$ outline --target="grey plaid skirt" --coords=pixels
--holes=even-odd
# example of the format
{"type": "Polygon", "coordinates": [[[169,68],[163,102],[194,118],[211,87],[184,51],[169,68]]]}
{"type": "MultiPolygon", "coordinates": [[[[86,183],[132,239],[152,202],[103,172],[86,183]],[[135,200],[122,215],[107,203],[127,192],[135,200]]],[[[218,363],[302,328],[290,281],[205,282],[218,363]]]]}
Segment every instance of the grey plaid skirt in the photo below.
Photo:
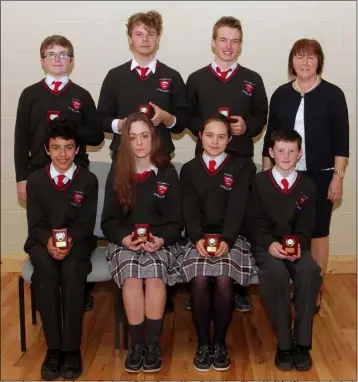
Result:
{"type": "Polygon", "coordinates": [[[250,284],[251,278],[256,274],[258,269],[255,263],[255,261],[250,251],[250,245],[245,237],[239,235],[234,245],[228,254],[220,257],[201,257],[192,243],[181,255],[182,258],[179,261],[181,265],[180,272],[180,278],[176,282],[188,282],[193,278],[197,276],[217,276],[226,275],[233,279],[235,282],[244,286],[250,284]]]}
{"type": "Polygon", "coordinates": [[[175,284],[179,278],[181,265],[178,261],[179,253],[176,246],[170,246],[164,247],[160,250],[152,253],[144,252],[146,251],[136,252],[132,251],[123,246],[119,246],[110,242],[106,251],[106,259],[110,273],[118,286],[121,287],[127,278],[137,278],[141,279],[156,278],[160,278],[167,284],[171,286],[175,284]]]}

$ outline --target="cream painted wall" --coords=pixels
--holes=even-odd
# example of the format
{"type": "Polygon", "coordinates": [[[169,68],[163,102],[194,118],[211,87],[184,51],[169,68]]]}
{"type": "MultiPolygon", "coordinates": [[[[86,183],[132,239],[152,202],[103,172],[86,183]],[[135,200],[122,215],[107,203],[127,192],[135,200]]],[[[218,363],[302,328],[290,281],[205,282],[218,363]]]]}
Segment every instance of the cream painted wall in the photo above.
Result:
{"type": "MultiPolygon", "coordinates": [[[[350,163],[344,185],[344,196],[342,204],[334,211],[330,241],[332,254],[356,254],[356,3],[352,1],[234,1],[230,2],[162,1],[134,1],[130,2],[120,1],[53,1],[49,2],[31,1],[27,2],[1,1],[1,254],[20,254],[27,234],[26,215],[25,209],[17,202],[14,176],[13,153],[13,141],[15,118],[18,99],[23,88],[39,80],[43,75],[40,65],[39,48],[41,41],[50,34],[63,34],[74,43],[76,60],[72,79],[89,90],[97,103],[101,84],[108,70],[130,58],[125,32],[125,22],[132,13],[154,9],[162,13],[164,20],[164,32],[158,57],[181,72],[185,81],[191,72],[209,63],[212,59],[210,44],[212,25],[222,15],[232,15],[242,20],[244,35],[243,53],[239,63],[260,73],[263,78],[269,98],[277,87],[287,81],[286,70],[289,49],[298,38],[308,37],[318,39],[322,45],[326,58],[324,78],[342,88],[347,98],[350,120],[350,163]]],[[[175,141],[177,161],[187,161],[193,157],[194,142],[187,132],[183,137],[175,141]]],[[[107,139],[104,147],[99,151],[89,153],[92,161],[110,161],[108,147],[111,140],[107,139]]],[[[262,142],[262,136],[255,145],[255,160],[260,161],[262,142]]]]}

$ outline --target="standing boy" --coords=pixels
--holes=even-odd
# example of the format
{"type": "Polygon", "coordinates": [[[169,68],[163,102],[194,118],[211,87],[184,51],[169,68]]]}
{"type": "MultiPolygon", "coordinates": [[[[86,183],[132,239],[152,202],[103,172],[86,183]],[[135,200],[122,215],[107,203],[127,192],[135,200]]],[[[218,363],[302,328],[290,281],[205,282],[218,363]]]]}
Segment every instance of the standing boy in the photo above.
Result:
{"type": "Polygon", "coordinates": [[[28,237],[24,247],[34,268],[32,279],[37,307],[40,313],[48,350],[41,368],[41,377],[46,380],[51,380],[61,376],[67,379],[77,379],[82,372],[82,363],[80,350],[84,307],[84,294],[86,277],[91,271],[90,256],[96,244],[93,234],[96,218],[98,191],[98,182],[96,176],[87,169],[76,165],[74,159],[79,150],[79,140],[76,124],[55,120],[50,124],[45,149],[51,160],[50,164],[36,171],[29,176],[27,183],[27,207],[28,237]]]}
{"type": "Polygon", "coordinates": [[[154,124],[159,130],[163,149],[168,155],[174,152],[174,147],[170,133],[179,134],[187,127],[187,109],[185,91],[185,85],[180,74],[175,70],[161,62],[156,57],[162,33],[162,17],[158,12],[152,11],[145,13],[136,13],[128,19],[127,28],[128,42],[133,55],[131,60],[109,71],[104,80],[101,90],[98,105],[98,113],[101,123],[102,131],[114,134],[110,148],[113,153],[112,160],[118,149],[124,120],[130,114],[137,111],[147,112],[154,124]]]}
{"type": "MultiPolygon", "coordinates": [[[[215,55],[214,61],[208,65],[196,71],[189,76],[187,82],[187,92],[189,111],[189,126],[193,134],[197,136],[204,121],[213,116],[221,114],[230,120],[232,135],[232,139],[228,147],[228,151],[235,156],[246,158],[251,161],[254,153],[253,138],[261,133],[267,121],[268,102],[263,82],[259,74],[247,68],[240,65],[237,61],[242,49],[242,43],[243,33],[240,21],[233,17],[223,16],[214,24],[212,36],[212,50],[215,55]]],[[[252,310],[252,305],[244,287],[237,285],[235,299],[235,308],[243,312],[252,310]]],[[[200,153],[200,140],[197,140],[196,155],[200,153]]]]}
{"type": "Polygon", "coordinates": [[[308,370],[312,364],[310,353],[312,338],[313,316],[322,278],[320,274],[320,267],[313,259],[311,253],[311,240],[314,227],[315,213],[315,184],[306,176],[295,170],[296,163],[302,155],[301,146],[302,138],[295,130],[279,130],[272,133],[269,154],[275,163],[273,169],[257,174],[254,178],[247,213],[247,219],[252,252],[257,262],[258,270],[260,293],[269,315],[277,340],[277,351],[275,361],[276,366],[282,370],[290,370],[293,366],[298,370],[308,370]],[[292,323],[290,293],[290,278],[294,283],[294,294],[295,316],[293,333],[291,329],[292,323]]]}
{"type": "Polygon", "coordinates": [[[47,37],[40,45],[41,64],[47,76],[40,81],[24,89],[19,99],[15,129],[14,150],[15,168],[17,187],[17,193],[20,200],[26,201],[26,182],[30,173],[49,164],[50,160],[44,148],[45,131],[48,123],[57,118],[62,120],[67,119],[74,122],[78,125],[80,144],[79,152],[76,159],[76,163],[85,167],[89,166],[88,154],[86,154],[86,145],[98,146],[105,137],[96,124],[96,109],[95,104],[89,92],[71,81],[69,75],[73,67],[74,53],[73,45],[67,38],[57,35],[47,37]]]}

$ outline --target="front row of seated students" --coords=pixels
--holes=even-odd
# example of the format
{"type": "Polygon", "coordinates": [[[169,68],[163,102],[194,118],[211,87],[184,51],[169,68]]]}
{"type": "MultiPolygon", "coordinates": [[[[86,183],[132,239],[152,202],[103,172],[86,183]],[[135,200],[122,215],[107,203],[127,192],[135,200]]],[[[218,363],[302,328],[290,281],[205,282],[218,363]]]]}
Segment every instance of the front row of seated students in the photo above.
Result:
{"type": "MultiPolygon", "coordinates": [[[[189,281],[193,319],[199,343],[194,358],[194,367],[200,371],[229,369],[230,361],[226,339],[233,312],[234,284],[248,285],[252,276],[258,271],[261,298],[267,309],[277,340],[276,366],[283,370],[308,370],[312,363],[310,354],[314,308],[321,282],[320,269],[311,257],[310,246],[315,214],[315,185],[294,168],[301,154],[301,137],[294,131],[289,130],[273,132],[271,139],[270,155],[275,163],[274,169],[255,175],[250,187],[250,180],[255,170],[252,163],[225,153],[231,138],[229,124],[222,118],[211,118],[203,124],[200,134],[203,150],[202,154],[184,165],[179,178],[167,155],[161,151],[157,130],[145,114],[133,113],[124,123],[119,151],[107,179],[101,227],[109,243],[106,255],[109,269],[118,287],[122,288],[124,305],[130,328],[131,344],[125,362],[127,372],[155,372],[163,368],[160,344],[166,297],[166,285],[189,281]],[[282,248],[282,237],[297,234],[300,243],[296,254],[292,256],[282,248]],[[206,234],[220,234],[220,242],[214,255],[208,253],[204,238],[206,234]],[[191,244],[185,252],[178,253],[176,245],[185,226],[191,244]],[[134,224],[148,224],[148,240],[143,242],[134,236],[134,224]],[[295,322],[292,333],[291,326],[290,278],[294,281],[295,322]],[[210,336],[210,320],[214,321],[214,337],[210,336]]],[[[93,232],[96,216],[98,185],[96,177],[88,170],[74,165],[74,159],[78,149],[77,134],[71,123],[55,120],[49,128],[46,149],[52,164],[31,174],[28,180],[28,213],[29,235],[24,247],[34,267],[32,279],[37,305],[41,315],[48,350],[41,371],[43,379],[78,378],[82,371],[80,346],[82,329],[85,279],[91,269],[90,256],[94,248],[93,232]],[[52,239],[52,229],[67,228],[70,245],[69,249],[55,249],[52,239]]]]}

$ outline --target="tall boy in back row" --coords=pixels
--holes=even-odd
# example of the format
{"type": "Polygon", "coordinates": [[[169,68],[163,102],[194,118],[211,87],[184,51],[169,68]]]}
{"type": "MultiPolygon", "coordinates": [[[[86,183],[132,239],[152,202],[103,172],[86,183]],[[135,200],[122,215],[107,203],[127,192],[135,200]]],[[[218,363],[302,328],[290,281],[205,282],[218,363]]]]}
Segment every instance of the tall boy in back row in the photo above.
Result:
{"type": "MultiPolygon", "coordinates": [[[[212,51],[216,54],[213,62],[189,75],[186,86],[189,109],[189,127],[193,134],[198,136],[199,130],[205,120],[216,115],[222,114],[230,120],[232,134],[232,139],[228,147],[228,151],[232,155],[252,161],[254,150],[253,138],[261,133],[267,121],[268,102],[262,78],[259,74],[241,65],[237,62],[242,50],[243,31],[240,21],[233,17],[223,16],[214,24],[212,36],[212,51]]],[[[235,309],[244,312],[252,309],[252,305],[244,287],[236,284],[235,309]]],[[[197,140],[196,155],[200,152],[199,148],[200,140],[197,140]]]]}
{"type": "Polygon", "coordinates": [[[97,109],[102,131],[114,134],[110,148],[113,152],[112,159],[114,159],[119,146],[123,124],[127,116],[138,111],[142,111],[145,104],[151,106],[152,110],[148,110],[148,114],[159,131],[162,146],[165,153],[169,155],[175,150],[170,133],[179,134],[187,127],[187,105],[185,91],[185,85],[179,73],[156,58],[162,33],[162,16],[157,12],[152,11],[145,13],[141,12],[133,15],[127,21],[127,34],[129,46],[134,58],[127,62],[110,70],[104,80],[100,93],[97,109]]]}
{"type": "Polygon", "coordinates": [[[293,367],[301,371],[310,369],[312,362],[310,352],[312,340],[313,316],[322,279],[319,265],[313,260],[311,252],[311,242],[314,226],[316,198],[316,187],[312,180],[301,173],[296,171],[295,167],[302,154],[301,148],[302,138],[295,130],[278,130],[272,133],[269,153],[275,164],[273,169],[258,174],[254,177],[247,212],[247,224],[252,253],[256,260],[259,270],[259,284],[261,296],[265,305],[277,339],[277,350],[274,364],[281,370],[289,370],[293,367]],[[291,329],[292,324],[290,290],[290,279],[293,279],[295,316],[293,331],[291,329]]]}

